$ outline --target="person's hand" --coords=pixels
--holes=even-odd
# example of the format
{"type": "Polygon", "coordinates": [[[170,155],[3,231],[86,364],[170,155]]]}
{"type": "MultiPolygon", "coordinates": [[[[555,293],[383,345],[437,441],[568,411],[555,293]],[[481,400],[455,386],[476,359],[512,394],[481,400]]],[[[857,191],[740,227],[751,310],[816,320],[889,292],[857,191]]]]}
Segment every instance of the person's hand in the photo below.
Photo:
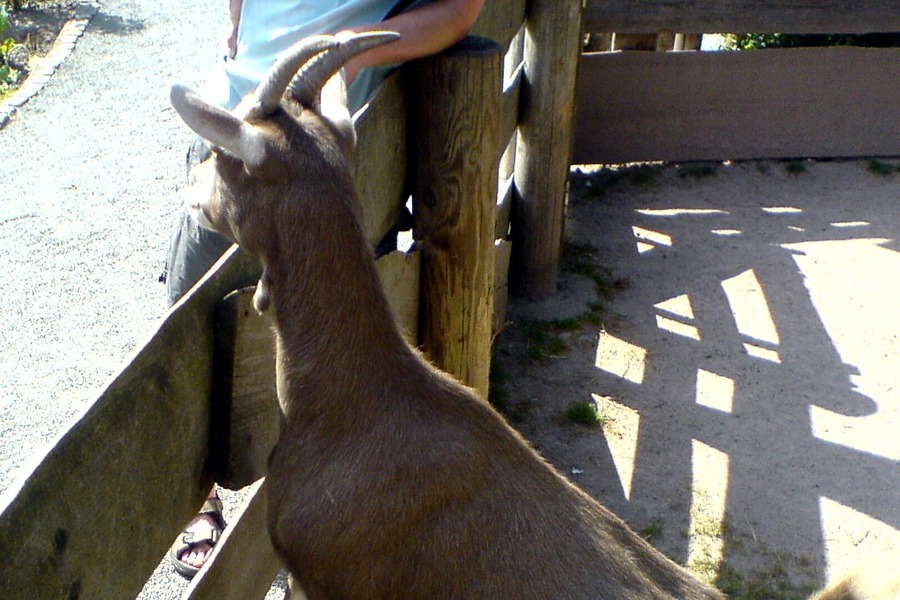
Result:
{"type": "Polygon", "coordinates": [[[238,30],[238,26],[236,23],[229,26],[225,41],[225,53],[228,59],[234,59],[236,55],[237,36],[238,30]]]}

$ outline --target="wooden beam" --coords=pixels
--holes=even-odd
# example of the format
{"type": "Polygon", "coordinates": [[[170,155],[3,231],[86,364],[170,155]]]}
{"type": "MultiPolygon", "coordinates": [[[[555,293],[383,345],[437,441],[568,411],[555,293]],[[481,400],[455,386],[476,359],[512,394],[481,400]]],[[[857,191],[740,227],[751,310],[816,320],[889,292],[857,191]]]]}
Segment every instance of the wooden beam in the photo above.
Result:
{"type": "Polygon", "coordinates": [[[578,118],[574,162],[586,164],[665,160],[674,161],[801,157],[895,156],[900,153],[900,122],[895,118],[900,110],[900,49],[832,48],[805,48],[716,53],[619,53],[583,55],[578,94],[578,118]]]}
{"type": "Polygon", "coordinates": [[[500,146],[499,132],[501,103],[502,51],[498,44],[483,38],[469,38],[462,43],[436,56],[417,61],[411,65],[410,106],[415,142],[412,190],[416,225],[415,233],[422,256],[422,295],[419,335],[425,352],[435,364],[487,397],[493,312],[494,240],[500,146]]]}
{"type": "Polygon", "coordinates": [[[521,28],[523,23],[526,7],[526,0],[491,0],[485,3],[472,32],[473,36],[482,37],[494,40],[504,49],[508,48],[511,42],[521,28]]]}
{"type": "Polygon", "coordinates": [[[855,33],[900,31],[900,14],[895,0],[772,0],[589,0],[585,10],[585,30],[590,33],[610,32],[627,33],[661,32],[736,33],[754,32],[759,33],[855,33]]]}
{"type": "Polygon", "coordinates": [[[357,134],[357,145],[351,167],[356,188],[362,200],[361,210],[363,225],[371,244],[376,245],[396,223],[402,207],[408,199],[406,184],[407,152],[406,116],[401,71],[397,71],[382,83],[369,104],[358,111],[354,117],[357,134]]]}
{"type": "Polygon", "coordinates": [[[39,464],[19,482],[11,486],[0,501],[0,586],[4,600],[44,598],[135,598],[181,529],[201,505],[213,481],[207,466],[210,386],[213,350],[213,310],[219,299],[232,289],[247,285],[259,275],[259,263],[233,247],[210,274],[169,311],[147,343],[129,359],[99,395],[47,451],[39,464]]]}
{"type": "Polygon", "coordinates": [[[513,294],[531,299],[545,298],[555,293],[562,239],[563,222],[574,125],[575,84],[581,47],[581,0],[531,0],[527,14],[524,52],[525,76],[521,93],[520,122],[515,174],[516,187],[519,194],[513,207],[512,228],[512,262],[510,270],[510,286],[513,294]]]}
{"type": "Polygon", "coordinates": [[[266,498],[264,481],[255,482],[245,503],[225,530],[211,559],[207,562],[182,595],[182,600],[243,600],[264,598],[283,565],[271,544],[266,527],[266,498]]]}

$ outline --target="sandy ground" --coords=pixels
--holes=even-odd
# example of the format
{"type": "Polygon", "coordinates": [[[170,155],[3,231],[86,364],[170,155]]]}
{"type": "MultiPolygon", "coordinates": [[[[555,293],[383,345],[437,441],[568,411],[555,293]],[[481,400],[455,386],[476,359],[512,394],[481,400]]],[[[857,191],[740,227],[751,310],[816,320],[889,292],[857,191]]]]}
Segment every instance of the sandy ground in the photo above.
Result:
{"type": "Polygon", "coordinates": [[[771,162],[647,167],[575,173],[567,225],[568,247],[597,266],[598,287],[590,277],[564,272],[557,297],[541,303],[512,303],[509,326],[498,339],[493,379],[515,424],[550,461],[667,554],[740,597],[792,598],[873,557],[900,568],[900,390],[897,369],[900,352],[900,174],[873,174],[867,161],[790,163],[771,162]],[[572,404],[593,403],[604,424],[593,427],[573,423],[563,415],[572,404]],[[548,323],[592,312],[601,324],[572,328],[567,322],[548,323]]]}

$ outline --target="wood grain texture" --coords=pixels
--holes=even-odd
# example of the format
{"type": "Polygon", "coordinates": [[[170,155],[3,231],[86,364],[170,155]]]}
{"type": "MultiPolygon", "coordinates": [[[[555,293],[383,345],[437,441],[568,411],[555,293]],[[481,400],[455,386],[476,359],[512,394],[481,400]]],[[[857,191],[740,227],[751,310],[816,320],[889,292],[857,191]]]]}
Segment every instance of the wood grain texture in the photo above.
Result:
{"type": "Polygon", "coordinates": [[[134,598],[180,530],[201,505],[213,481],[207,465],[213,342],[213,308],[226,291],[246,285],[259,276],[259,262],[233,247],[219,263],[219,269],[209,275],[170,310],[146,344],[130,358],[82,415],[54,442],[37,466],[22,480],[9,488],[0,503],[0,587],[4,600],[44,598],[134,598]]]}
{"type": "Polygon", "coordinates": [[[636,33],[656,32],[733,33],[755,32],[762,33],[855,33],[900,31],[900,12],[895,0],[620,0],[589,0],[585,9],[585,30],[592,33],[607,32],[636,33]]]}
{"type": "Polygon", "coordinates": [[[412,188],[416,221],[416,235],[422,255],[421,307],[419,337],[425,352],[436,365],[486,396],[489,376],[491,331],[493,314],[494,240],[500,147],[499,126],[501,106],[502,50],[497,44],[482,38],[469,38],[464,42],[437,56],[417,61],[411,68],[415,80],[409,88],[415,144],[412,188]]]}
{"type": "Polygon", "coordinates": [[[896,118],[900,108],[900,49],[832,48],[791,49],[716,53],[623,53],[583,55],[578,92],[578,123],[574,161],[578,163],[616,163],[659,160],[672,161],[815,157],[895,156],[900,153],[900,125],[896,118]]]}
{"type": "Polygon", "coordinates": [[[555,293],[563,226],[563,217],[572,147],[577,66],[581,48],[581,19],[582,9],[580,0],[535,0],[530,3],[526,21],[526,33],[524,50],[525,76],[521,91],[520,120],[515,176],[518,195],[513,205],[512,224],[512,255],[510,271],[510,286],[513,294],[531,299],[545,298],[555,293]]]}

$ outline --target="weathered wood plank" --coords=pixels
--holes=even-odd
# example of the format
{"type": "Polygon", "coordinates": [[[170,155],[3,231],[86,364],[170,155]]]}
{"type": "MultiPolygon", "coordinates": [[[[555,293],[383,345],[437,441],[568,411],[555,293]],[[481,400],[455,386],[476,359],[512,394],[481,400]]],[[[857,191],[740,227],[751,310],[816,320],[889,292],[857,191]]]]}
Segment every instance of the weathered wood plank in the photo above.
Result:
{"type": "Polygon", "coordinates": [[[200,506],[212,482],[206,463],[209,428],[209,404],[213,349],[213,308],[226,291],[249,284],[260,274],[258,262],[234,248],[220,262],[219,270],[209,275],[166,315],[145,345],[125,362],[124,366],[80,417],[55,441],[32,472],[8,489],[0,502],[0,587],[4,600],[44,598],[135,598],[178,532],[200,506]]]}
{"type": "Polygon", "coordinates": [[[382,83],[371,102],[354,116],[358,139],[352,163],[354,182],[361,198],[362,221],[369,240],[374,246],[396,224],[401,208],[408,198],[406,191],[406,146],[407,142],[406,119],[402,80],[402,70],[398,70],[382,83]]]}
{"type": "Polygon", "coordinates": [[[575,85],[578,60],[582,44],[580,23],[582,11],[581,0],[537,0],[530,3],[526,21],[524,54],[526,79],[523,83],[515,177],[518,196],[514,204],[512,233],[513,249],[510,278],[511,291],[516,295],[533,299],[545,298],[555,293],[563,225],[563,215],[572,147],[572,134],[574,125],[575,85]]]}
{"type": "Polygon", "coordinates": [[[494,311],[492,328],[493,336],[495,336],[506,326],[506,318],[508,307],[509,290],[508,289],[508,276],[511,248],[511,243],[504,240],[497,240],[495,247],[494,311]]]}
{"type": "Polygon", "coordinates": [[[282,567],[282,562],[275,552],[266,532],[266,498],[264,481],[255,482],[245,503],[226,529],[211,560],[207,562],[182,595],[182,600],[247,600],[264,598],[282,567]]]}
{"type": "Polygon", "coordinates": [[[491,0],[485,3],[481,13],[471,33],[475,36],[491,39],[498,43],[504,49],[508,48],[511,42],[520,29],[523,23],[527,4],[526,0],[491,0]]]}
{"type": "Polygon", "coordinates": [[[895,0],[760,0],[589,0],[584,14],[585,30],[592,33],[607,32],[638,33],[667,31],[672,32],[720,33],[733,32],[831,33],[855,33],[900,31],[900,14],[895,0]]]}
{"type": "Polygon", "coordinates": [[[376,264],[382,287],[386,295],[396,323],[406,339],[413,346],[417,345],[418,335],[419,303],[420,293],[420,253],[416,251],[407,253],[396,251],[381,257],[376,264]]]}
{"type": "Polygon", "coordinates": [[[583,55],[578,92],[578,119],[574,163],[615,163],[655,160],[677,161],[801,157],[895,156],[900,153],[900,123],[896,119],[900,106],[900,49],[807,48],[717,53],[631,53],[583,55]]]}
{"type": "Polygon", "coordinates": [[[410,67],[416,79],[409,87],[411,112],[417,131],[412,185],[417,238],[422,256],[422,298],[419,336],[425,352],[435,364],[487,397],[490,361],[490,347],[493,312],[494,240],[500,146],[499,121],[501,106],[502,50],[495,42],[482,38],[470,38],[437,56],[417,61],[410,67]]]}
{"type": "Polygon", "coordinates": [[[280,413],[276,390],[275,365],[275,337],[270,318],[255,311],[252,300],[255,288],[250,287],[228,294],[216,309],[216,352],[214,364],[211,446],[210,451],[216,482],[227,489],[240,489],[256,481],[265,474],[269,454],[277,441],[280,430],[280,413]]]}

